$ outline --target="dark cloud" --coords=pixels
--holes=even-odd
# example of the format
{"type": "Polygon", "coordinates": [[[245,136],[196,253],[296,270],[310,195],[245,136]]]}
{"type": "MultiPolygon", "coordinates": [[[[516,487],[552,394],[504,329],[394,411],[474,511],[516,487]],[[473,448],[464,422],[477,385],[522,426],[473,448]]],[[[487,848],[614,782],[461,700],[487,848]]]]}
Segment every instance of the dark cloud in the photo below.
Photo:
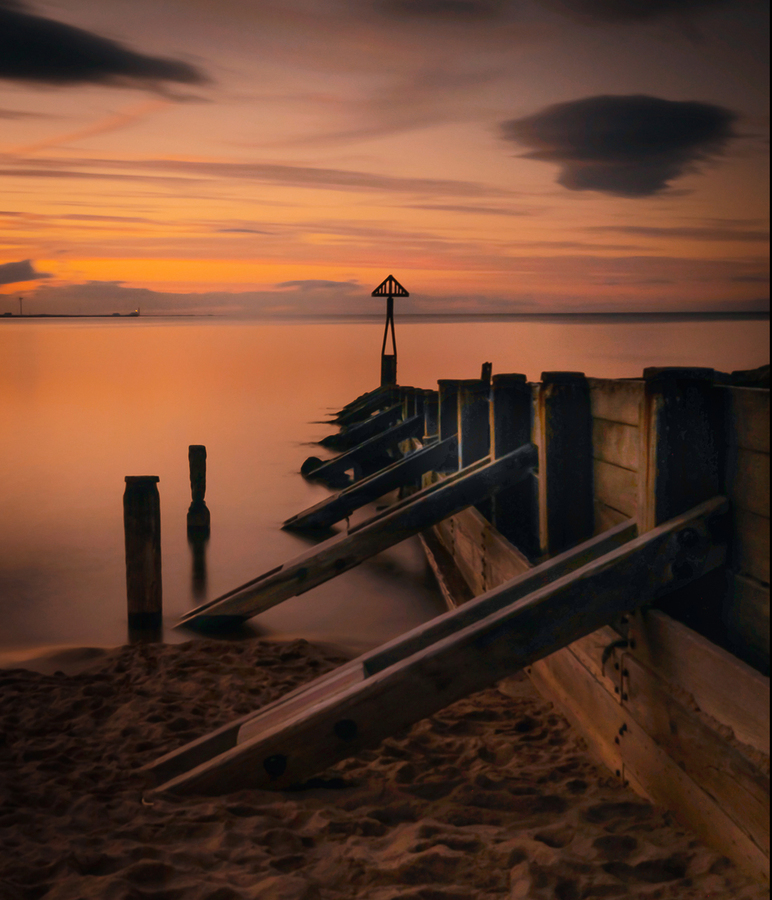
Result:
{"type": "Polygon", "coordinates": [[[216,229],[217,233],[251,234],[257,234],[270,235],[275,233],[273,232],[269,231],[243,227],[228,227],[216,229]]]}
{"type": "Polygon", "coordinates": [[[551,5],[570,15],[596,22],[629,22],[642,21],[669,15],[693,15],[717,6],[728,5],[729,0],[550,0],[551,5]]]}
{"type": "Polygon", "coordinates": [[[19,283],[48,278],[52,276],[47,273],[36,272],[31,260],[18,261],[0,264],[0,285],[19,283]]]}
{"type": "Polygon", "coordinates": [[[341,291],[349,292],[353,290],[361,290],[360,286],[357,282],[349,281],[343,282],[330,280],[314,279],[309,279],[305,280],[295,280],[278,283],[275,287],[282,288],[294,288],[301,291],[312,291],[327,290],[331,288],[341,291]]]}
{"type": "Polygon", "coordinates": [[[13,0],[0,0],[0,78],[58,85],[90,83],[129,84],[145,83],[149,85],[167,82],[199,85],[207,79],[198,69],[184,62],[141,54],[118,43],[73,26],[37,15],[13,0]]]}
{"type": "Polygon", "coordinates": [[[602,95],[554,105],[531,116],[502,123],[502,134],[505,139],[534,149],[524,154],[525,158],[557,163],[563,167],[557,182],[571,190],[593,190],[624,197],[641,197],[654,195],[666,189],[673,180],[694,169],[697,163],[719,153],[733,135],[732,125],[737,117],[729,110],[708,103],[671,101],[645,95],[619,96],[602,95]]]}
{"type": "Polygon", "coordinates": [[[506,5],[505,0],[380,0],[377,7],[387,14],[407,18],[425,18],[469,21],[490,19],[498,16],[506,5]]]}

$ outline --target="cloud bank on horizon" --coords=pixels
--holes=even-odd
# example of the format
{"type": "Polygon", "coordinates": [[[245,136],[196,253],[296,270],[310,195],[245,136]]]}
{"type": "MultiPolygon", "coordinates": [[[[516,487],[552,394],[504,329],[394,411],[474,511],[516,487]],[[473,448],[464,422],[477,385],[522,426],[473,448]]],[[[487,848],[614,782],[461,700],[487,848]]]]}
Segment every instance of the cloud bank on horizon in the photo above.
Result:
{"type": "Polygon", "coordinates": [[[421,313],[437,308],[436,297],[469,312],[598,309],[757,309],[769,300],[758,292],[768,278],[767,225],[768,6],[761,0],[458,0],[223,1],[215,14],[205,0],[107,0],[96,9],[88,0],[60,0],[55,12],[15,0],[0,0],[0,77],[7,86],[0,168],[6,191],[0,218],[0,293],[31,292],[48,311],[114,299],[161,310],[192,309],[251,316],[283,309],[292,315],[346,312],[356,291],[395,269],[411,284],[421,313]],[[179,88],[207,90],[205,96],[174,96],[179,88]]]}

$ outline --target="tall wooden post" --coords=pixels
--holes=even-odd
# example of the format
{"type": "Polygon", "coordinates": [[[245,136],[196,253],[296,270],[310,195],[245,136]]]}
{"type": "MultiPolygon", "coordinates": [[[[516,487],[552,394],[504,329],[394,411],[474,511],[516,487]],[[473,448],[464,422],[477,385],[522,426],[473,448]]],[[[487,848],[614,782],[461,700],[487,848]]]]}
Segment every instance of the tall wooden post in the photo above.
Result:
{"type": "MultiPolygon", "coordinates": [[[[492,438],[491,447],[493,458],[499,458],[531,441],[533,425],[533,391],[524,374],[496,374],[492,379],[490,413],[492,438]]],[[[532,560],[540,555],[537,476],[530,475],[520,483],[500,491],[493,497],[493,522],[500,533],[532,560]]]]}
{"type": "Polygon", "coordinates": [[[458,382],[459,459],[461,469],[488,455],[490,451],[489,398],[490,387],[486,381],[476,379],[458,382]]]}
{"type": "Polygon", "coordinates": [[[130,628],[139,629],[160,627],[162,619],[162,582],[160,516],[160,500],[157,486],[159,476],[125,476],[126,485],[123,500],[124,518],[128,619],[130,628]]]}
{"type": "Polygon", "coordinates": [[[540,442],[539,476],[540,541],[542,550],[552,556],[593,537],[594,526],[592,431],[589,386],[583,373],[569,372],[544,372],[538,397],[539,437],[540,442]]]}
{"type": "Polygon", "coordinates": [[[423,390],[424,400],[424,439],[433,438],[438,439],[439,429],[438,391],[430,389],[423,390]]]}
{"type": "MultiPolygon", "coordinates": [[[[646,390],[644,420],[647,441],[644,508],[640,517],[644,529],[648,530],[712,497],[724,492],[725,450],[724,392],[714,389],[715,371],[707,368],[649,368],[644,371],[646,390]]],[[[681,589],[671,593],[661,604],[667,613],[722,646],[733,646],[734,599],[727,583],[727,570],[719,569],[681,589]]],[[[743,641],[734,652],[743,657],[743,641]]]]}
{"type": "MultiPolygon", "coordinates": [[[[438,381],[439,436],[441,441],[458,433],[458,379],[444,379],[438,381]]],[[[450,461],[446,470],[454,470],[458,468],[458,456],[454,465],[450,461]]]]}

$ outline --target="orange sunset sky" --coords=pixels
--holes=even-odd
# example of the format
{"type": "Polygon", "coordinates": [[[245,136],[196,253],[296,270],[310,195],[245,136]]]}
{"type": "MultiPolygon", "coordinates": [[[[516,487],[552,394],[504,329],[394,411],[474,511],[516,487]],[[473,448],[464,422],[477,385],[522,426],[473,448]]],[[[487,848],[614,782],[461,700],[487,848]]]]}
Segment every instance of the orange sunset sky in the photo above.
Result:
{"type": "Polygon", "coordinates": [[[383,312],[368,294],[391,271],[411,291],[400,312],[505,313],[768,310],[768,3],[755,0],[192,0],[0,0],[0,312],[42,312],[183,312],[289,316],[383,312]]]}

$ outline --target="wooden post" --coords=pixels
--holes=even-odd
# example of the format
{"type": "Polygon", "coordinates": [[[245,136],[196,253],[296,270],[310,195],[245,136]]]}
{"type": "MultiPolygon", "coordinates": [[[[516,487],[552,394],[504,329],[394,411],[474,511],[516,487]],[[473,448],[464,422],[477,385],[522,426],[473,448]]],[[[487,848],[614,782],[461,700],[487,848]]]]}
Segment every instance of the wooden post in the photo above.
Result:
{"type": "MultiPolygon", "coordinates": [[[[439,434],[441,441],[458,433],[458,379],[444,379],[438,381],[439,434]]],[[[453,465],[450,459],[446,471],[455,471],[458,467],[458,461],[453,465]]]]}
{"type": "MultiPolygon", "coordinates": [[[[724,393],[714,388],[715,371],[707,368],[649,368],[644,371],[646,390],[644,418],[646,426],[646,464],[645,507],[641,516],[646,530],[654,527],[702,501],[724,492],[724,393]]],[[[743,659],[743,646],[734,647],[730,627],[732,599],[725,571],[719,571],[668,596],[660,605],[665,612],[719,645],[731,649],[743,659]]]]}
{"type": "Polygon", "coordinates": [[[648,489],[647,508],[643,525],[646,531],[722,491],[723,451],[723,412],[720,392],[714,389],[715,371],[707,368],[647,368],[644,372],[646,387],[646,413],[648,420],[648,464],[647,481],[648,489]]]}
{"type": "Polygon", "coordinates": [[[481,380],[485,382],[490,385],[492,376],[492,362],[483,362],[481,370],[481,380]]]}
{"type": "Polygon", "coordinates": [[[543,372],[538,398],[538,410],[540,438],[539,485],[540,539],[542,550],[550,555],[562,552],[591,537],[594,531],[592,431],[589,386],[583,373],[571,372],[543,372]]]}
{"type": "Polygon", "coordinates": [[[387,386],[396,385],[396,355],[391,355],[383,354],[381,358],[381,386],[387,386]]]}
{"type": "MultiPolygon", "coordinates": [[[[533,422],[533,398],[532,389],[524,374],[499,374],[492,377],[490,413],[492,440],[492,457],[498,458],[531,441],[533,422]]],[[[531,559],[539,556],[538,484],[536,476],[528,476],[521,484],[501,490],[494,496],[493,522],[497,530],[531,559]]]]}
{"type": "Polygon", "coordinates": [[[424,439],[435,438],[439,439],[439,392],[431,389],[428,389],[423,391],[424,397],[424,420],[425,424],[424,433],[424,439]]]}
{"type": "Polygon", "coordinates": [[[204,500],[206,489],[206,462],[207,454],[205,445],[189,445],[188,453],[190,480],[192,501],[187,514],[187,531],[196,530],[208,533],[210,528],[210,513],[204,500]]]}
{"type": "Polygon", "coordinates": [[[157,485],[159,476],[125,476],[126,489],[123,496],[128,618],[130,629],[157,628],[162,621],[162,585],[160,519],[160,500],[157,485]]]}
{"type": "Polygon", "coordinates": [[[459,461],[461,469],[490,454],[489,403],[489,384],[483,380],[466,380],[458,382],[459,461]]]}

